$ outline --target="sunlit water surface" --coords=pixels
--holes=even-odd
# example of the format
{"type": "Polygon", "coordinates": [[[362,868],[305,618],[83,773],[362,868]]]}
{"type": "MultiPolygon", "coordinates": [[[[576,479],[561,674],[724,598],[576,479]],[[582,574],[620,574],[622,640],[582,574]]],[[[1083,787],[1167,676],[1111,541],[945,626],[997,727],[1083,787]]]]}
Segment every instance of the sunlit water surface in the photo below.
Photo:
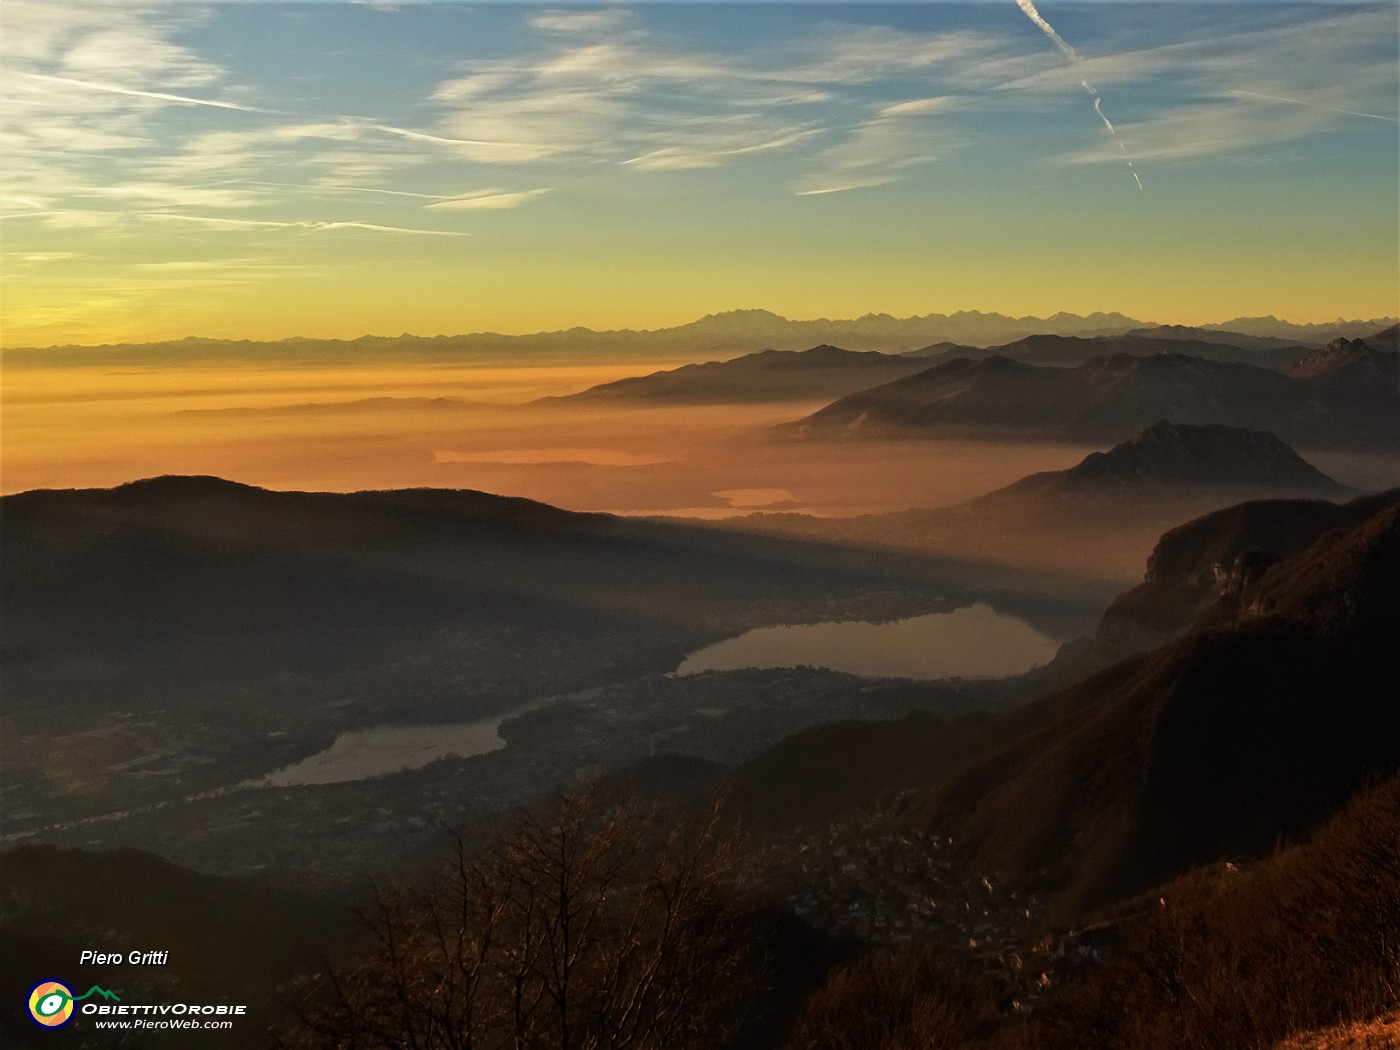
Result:
{"type": "Polygon", "coordinates": [[[745,668],[820,667],[863,676],[932,679],[959,677],[995,677],[1020,673],[1050,661],[1061,643],[1018,617],[1000,613],[988,604],[978,603],[947,613],[930,614],[883,623],[845,621],[760,628],[705,647],[687,656],[675,672],[680,675],[745,668]]]}
{"type": "Polygon", "coordinates": [[[468,723],[413,726],[382,726],[340,734],[328,749],[272,773],[248,786],[285,787],[328,784],[359,780],[423,767],[435,760],[448,757],[469,758],[503,748],[506,744],[499,734],[500,724],[514,712],[468,723]]]}

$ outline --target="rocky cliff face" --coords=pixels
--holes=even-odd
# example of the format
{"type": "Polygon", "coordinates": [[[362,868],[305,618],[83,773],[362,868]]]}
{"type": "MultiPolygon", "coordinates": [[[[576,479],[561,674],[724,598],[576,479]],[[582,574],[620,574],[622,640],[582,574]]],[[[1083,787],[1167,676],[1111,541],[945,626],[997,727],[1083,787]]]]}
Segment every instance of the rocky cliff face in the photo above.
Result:
{"type": "Polygon", "coordinates": [[[1330,530],[1354,526],[1384,507],[1400,503],[1400,489],[1339,504],[1316,499],[1254,500],[1221,509],[1171,529],[1163,535],[1150,555],[1142,582],[1117,596],[1107,609],[1093,637],[1069,642],[1043,674],[1047,684],[1066,684],[1129,655],[1158,647],[1183,633],[1221,597],[1237,597],[1275,561],[1300,553],[1330,530]]]}
{"type": "Polygon", "coordinates": [[[1189,631],[1161,648],[1033,704],[1059,717],[956,775],[921,808],[929,828],[953,837],[986,868],[1043,888],[1069,913],[1131,895],[1205,863],[1266,855],[1280,838],[1304,837],[1365,784],[1400,767],[1400,671],[1391,655],[1400,602],[1393,583],[1400,571],[1400,493],[1387,500],[1334,509],[1338,519],[1370,510],[1358,523],[1326,531],[1304,550],[1256,569],[1231,600],[1214,599],[1189,631]]]}

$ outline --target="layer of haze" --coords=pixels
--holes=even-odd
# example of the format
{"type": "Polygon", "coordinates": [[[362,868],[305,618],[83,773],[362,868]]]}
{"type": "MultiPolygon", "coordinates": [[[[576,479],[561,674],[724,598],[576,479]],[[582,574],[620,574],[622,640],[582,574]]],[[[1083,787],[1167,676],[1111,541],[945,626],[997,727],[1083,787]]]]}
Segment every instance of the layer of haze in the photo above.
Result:
{"type": "Polygon", "coordinates": [[[640,408],[534,406],[529,401],[652,370],[653,365],[631,363],[572,367],[347,369],[271,367],[10,369],[3,390],[3,489],[107,486],[158,474],[210,474],[271,488],[340,491],[417,486],[460,487],[531,498],[575,510],[719,517],[764,508],[838,515],[960,502],[1035,471],[1069,466],[1085,454],[1082,448],[971,442],[816,445],[769,441],[765,429],[820,408],[819,401],[735,406],[640,408]]]}

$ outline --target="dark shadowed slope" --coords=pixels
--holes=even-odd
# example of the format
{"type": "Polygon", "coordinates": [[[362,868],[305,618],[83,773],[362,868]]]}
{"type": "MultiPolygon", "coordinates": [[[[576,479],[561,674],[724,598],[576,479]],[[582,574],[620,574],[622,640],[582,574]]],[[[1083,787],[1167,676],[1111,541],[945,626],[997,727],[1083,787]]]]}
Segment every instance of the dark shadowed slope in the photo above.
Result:
{"type": "Polygon", "coordinates": [[[1206,862],[1265,854],[1281,837],[1304,836],[1372,777],[1400,768],[1400,673],[1392,652],[1400,615],[1400,493],[1390,493],[1373,515],[1350,529],[1325,533],[1314,545],[1231,588],[1190,633],[1148,656],[1130,658],[1131,675],[1116,685],[1110,672],[1031,706],[1064,711],[1056,722],[964,770],[927,802],[924,819],[996,871],[1052,889],[1065,913],[1130,895],[1206,862]]]}
{"type": "Polygon", "coordinates": [[[874,352],[855,352],[823,344],[804,351],[768,350],[727,361],[691,365],[599,385],[569,396],[544,398],[538,404],[574,405],[579,403],[658,404],[727,404],[818,400],[834,398],[922,370],[927,365],[915,359],[874,352]]]}
{"type": "Polygon", "coordinates": [[[1365,343],[1377,350],[1394,353],[1400,350],[1400,325],[1392,325],[1364,338],[1365,343]]]}
{"type": "Polygon", "coordinates": [[[457,490],[410,490],[345,494],[274,492],[210,478],[173,477],[102,490],[36,491],[4,498],[5,714],[33,727],[82,722],[85,713],[173,708],[257,720],[259,712],[343,706],[358,697],[373,711],[422,718],[508,706],[512,697],[585,687],[600,676],[673,668],[686,650],[751,626],[832,611],[832,603],[885,591],[902,570],[883,560],[794,543],[673,525],[571,513],[530,501],[457,490]],[[527,651],[550,652],[548,661],[524,660],[527,651]]]}
{"type": "Polygon", "coordinates": [[[1173,528],[1162,536],[1148,560],[1143,581],[1117,597],[1107,610],[1093,641],[1114,658],[1160,645],[1186,630],[1215,603],[1220,588],[1232,579],[1241,580],[1264,566],[1270,559],[1291,557],[1308,548],[1329,530],[1356,526],[1395,498],[1391,492],[1339,504],[1318,500],[1258,500],[1230,506],[1173,528]]]}
{"type": "Polygon", "coordinates": [[[1117,909],[1108,934],[1114,946],[1106,964],[1053,994],[1032,1023],[1029,1045],[1041,1050],[1082,1050],[1087,1045],[1125,1050],[1219,1050],[1224,1047],[1270,1047],[1287,1034],[1313,1028],[1312,1037],[1291,1039],[1274,1050],[1391,1050],[1400,1036],[1400,990],[1394,984],[1400,961],[1400,777],[1392,777],[1362,791],[1303,844],[1276,852],[1262,862],[1244,867],[1219,865],[1193,872],[1117,909]],[[1318,1033],[1341,1019],[1343,1026],[1318,1033]]]}
{"type": "MultiPolygon", "coordinates": [[[[351,906],[293,892],[261,879],[223,878],[200,874],[137,850],[85,851],[47,846],[22,846],[0,853],[0,900],[0,995],[19,1003],[38,980],[53,975],[81,994],[96,982],[117,992],[126,1002],[240,1002],[249,1006],[246,1021],[218,1037],[229,1048],[262,1046],[262,1034],[284,1014],[286,1005],[277,1001],[278,986],[319,967],[326,953],[360,934],[351,906]],[[169,966],[78,966],[82,950],[127,953],[134,949],[169,951],[169,966]]],[[[8,1047],[41,1046],[53,1036],[34,1026],[20,1009],[0,1013],[0,1043],[8,1047]]],[[[168,1032],[137,1045],[177,1049],[193,1045],[187,1032],[168,1032]]],[[[68,1032],[80,1046],[125,1046],[125,1042],[95,1042],[90,1021],[82,1037],[68,1032]]]]}
{"type": "Polygon", "coordinates": [[[960,358],[975,359],[992,354],[990,350],[984,352],[982,348],[945,340],[906,352],[903,356],[913,359],[945,360],[960,358]]]}
{"type": "Polygon", "coordinates": [[[837,400],[810,416],[777,429],[783,436],[817,438],[911,438],[962,435],[1090,441],[1119,441],[1160,419],[1193,424],[1213,423],[1268,430],[1294,445],[1395,450],[1400,447],[1400,375],[1394,355],[1349,343],[1328,369],[1292,375],[1250,365],[1172,354],[1138,357],[1126,353],[1097,358],[1075,368],[1040,367],[999,354],[981,361],[958,360],[941,363],[924,372],[837,400]]]}

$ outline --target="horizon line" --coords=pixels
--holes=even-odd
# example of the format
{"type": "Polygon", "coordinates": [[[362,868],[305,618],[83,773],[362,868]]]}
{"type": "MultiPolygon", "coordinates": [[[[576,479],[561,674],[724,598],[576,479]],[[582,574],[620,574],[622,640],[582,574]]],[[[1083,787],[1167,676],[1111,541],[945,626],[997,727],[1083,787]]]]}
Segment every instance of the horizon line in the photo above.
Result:
{"type": "Polygon", "coordinates": [[[884,318],[904,323],[937,318],[950,319],[967,316],[998,318],[1008,321],[1047,321],[1056,317],[1072,317],[1087,321],[1097,316],[1126,318],[1136,328],[1182,327],[1189,328],[1221,327],[1236,321],[1271,321],[1291,327],[1311,328],[1368,323],[1400,323],[1400,317],[1388,315],[1296,322],[1275,314],[1237,315],[1222,321],[1207,321],[1194,324],[1170,321],[1143,320],[1115,310],[1093,310],[1084,314],[1061,310],[1048,315],[1013,314],[975,309],[959,309],[947,314],[939,311],[901,316],[882,311],[869,311],[856,317],[791,318],[762,307],[739,307],[705,314],[692,320],[653,328],[596,328],[580,325],[563,328],[511,333],[488,330],[464,331],[426,335],[405,331],[395,334],[366,333],[355,337],[316,336],[300,334],[271,338],[236,336],[191,335],[133,341],[86,343],[75,342],[6,346],[0,341],[0,352],[42,351],[152,346],[171,343],[237,343],[268,346],[300,342],[351,344],[371,340],[423,340],[432,341],[473,338],[491,338],[517,340],[582,333],[593,335],[643,335],[670,332],[709,320],[739,314],[763,314],[789,324],[854,324],[873,318],[884,318]]]}

